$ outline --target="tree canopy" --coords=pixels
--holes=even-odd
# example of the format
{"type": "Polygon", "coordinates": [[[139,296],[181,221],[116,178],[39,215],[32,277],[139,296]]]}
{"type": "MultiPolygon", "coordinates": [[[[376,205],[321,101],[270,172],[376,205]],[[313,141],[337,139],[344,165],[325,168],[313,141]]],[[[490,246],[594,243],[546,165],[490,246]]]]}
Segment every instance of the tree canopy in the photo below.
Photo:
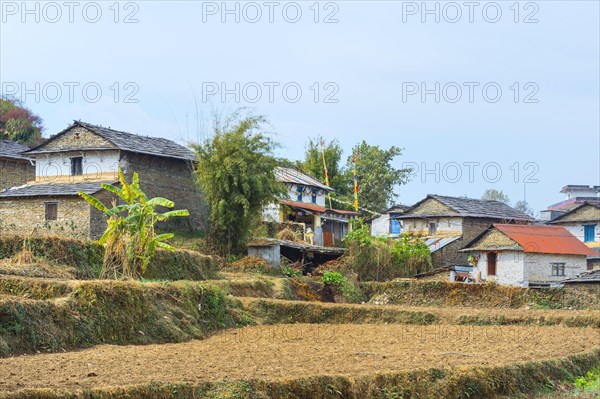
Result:
{"type": "Polygon", "coordinates": [[[17,99],[6,97],[0,97],[0,138],[9,140],[23,144],[32,146],[41,143],[43,140],[41,133],[43,129],[42,119],[26,107],[17,99]]]}
{"type": "Polygon", "coordinates": [[[210,209],[210,236],[216,250],[224,255],[241,252],[252,229],[259,220],[264,206],[272,202],[276,196],[283,194],[283,186],[275,180],[274,170],[279,163],[272,154],[277,145],[270,137],[259,131],[266,122],[264,117],[250,114],[244,115],[238,110],[223,122],[215,121],[214,136],[193,147],[198,155],[197,174],[198,181],[204,193],[210,209]]]}
{"type": "Polygon", "coordinates": [[[485,200],[489,200],[498,201],[507,204],[511,203],[510,202],[508,195],[504,194],[502,190],[491,189],[487,189],[482,196],[481,199],[485,200]]]}

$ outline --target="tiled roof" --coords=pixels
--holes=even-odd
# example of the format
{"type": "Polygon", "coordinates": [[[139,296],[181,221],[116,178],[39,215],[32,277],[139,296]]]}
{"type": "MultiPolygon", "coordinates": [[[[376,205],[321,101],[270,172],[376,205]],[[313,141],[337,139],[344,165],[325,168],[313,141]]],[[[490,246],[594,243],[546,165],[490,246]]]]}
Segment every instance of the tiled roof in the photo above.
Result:
{"type": "Polygon", "coordinates": [[[295,169],[286,167],[275,167],[275,175],[276,179],[280,182],[287,183],[291,183],[300,185],[312,187],[316,187],[322,189],[326,191],[334,191],[332,188],[320,182],[316,179],[310,176],[295,169]]]}
{"type": "Polygon", "coordinates": [[[114,181],[95,181],[93,182],[61,183],[44,183],[40,184],[36,183],[19,186],[6,189],[0,192],[0,199],[8,198],[29,197],[34,197],[45,196],[49,197],[60,196],[76,196],[80,191],[90,195],[96,193],[101,190],[101,183],[112,184],[117,183],[114,181]]]}
{"type": "Polygon", "coordinates": [[[423,200],[414,205],[398,218],[402,219],[418,217],[425,217],[456,216],[501,219],[512,220],[535,221],[532,217],[511,207],[508,205],[498,201],[494,201],[477,199],[458,197],[443,196],[430,194],[423,200]],[[428,199],[433,199],[437,200],[448,207],[454,210],[457,214],[440,215],[441,214],[431,215],[414,215],[410,212],[428,199]]]}
{"type": "Polygon", "coordinates": [[[73,125],[51,138],[43,144],[32,149],[29,153],[36,154],[38,148],[41,148],[49,141],[68,131],[74,127],[82,127],[91,131],[101,137],[110,142],[120,150],[164,157],[188,160],[196,160],[195,153],[187,148],[172,141],[164,138],[144,136],[116,130],[79,121],[74,121],[73,125]]]}
{"type": "Polygon", "coordinates": [[[542,225],[495,224],[468,244],[466,248],[471,247],[477,241],[494,228],[500,231],[521,246],[525,253],[537,253],[554,254],[577,255],[595,256],[597,254],[563,227],[542,225]]]}
{"type": "Polygon", "coordinates": [[[568,284],[591,283],[600,283],[600,269],[585,272],[575,277],[568,279],[564,280],[563,283],[568,284]]]}
{"type": "Polygon", "coordinates": [[[20,154],[23,152],[29,150],[29,147],[12,141],[2,139],[0,142],[0,157],[16,159],[28,160],[30,159],[20,154]]]}

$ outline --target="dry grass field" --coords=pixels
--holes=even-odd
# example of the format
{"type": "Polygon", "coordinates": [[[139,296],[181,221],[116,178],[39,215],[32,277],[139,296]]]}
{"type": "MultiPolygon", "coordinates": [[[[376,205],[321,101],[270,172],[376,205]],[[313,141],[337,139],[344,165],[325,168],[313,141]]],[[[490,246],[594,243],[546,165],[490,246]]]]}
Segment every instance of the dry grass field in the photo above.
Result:
{"type": "Polygon", "coordinates": [[[291,324],[287,325],[257,326],[225,331],[206,340],[197,340],[184,343],[140,346],[120,346],[104,345],[80,351],[17,357],[0,360],[0,389],[11,391],[26,388],[82,388],[152,383],[197,383],[225,380],[300,378],[319,375],[347,375],[354,376],[379,372],[433,368],[500,366],[520,362],[534,361],[590,352],[591,348],[600,348],[600,336],[597,329],[560,327],[431,325],[427,326],[327,324],[291,324]]]}

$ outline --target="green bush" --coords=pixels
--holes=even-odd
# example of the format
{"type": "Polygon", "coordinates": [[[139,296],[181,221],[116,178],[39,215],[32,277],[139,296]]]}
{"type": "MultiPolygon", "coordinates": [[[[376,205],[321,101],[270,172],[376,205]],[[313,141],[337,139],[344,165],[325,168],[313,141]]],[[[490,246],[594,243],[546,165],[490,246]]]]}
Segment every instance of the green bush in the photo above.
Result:
{"type": "Polygon", "coordinates": [[[343,260],[343,267],[357,273],[359,281],[384,281],[402,277],[409,277],[432,269],[430,251],[426,244],[418,238],[403,234],[399,239],[395,240],[388,238],[371,236],[367,225],[359,225],[346,236],[344,241],[349,250],[347,255],[343,260]]]}

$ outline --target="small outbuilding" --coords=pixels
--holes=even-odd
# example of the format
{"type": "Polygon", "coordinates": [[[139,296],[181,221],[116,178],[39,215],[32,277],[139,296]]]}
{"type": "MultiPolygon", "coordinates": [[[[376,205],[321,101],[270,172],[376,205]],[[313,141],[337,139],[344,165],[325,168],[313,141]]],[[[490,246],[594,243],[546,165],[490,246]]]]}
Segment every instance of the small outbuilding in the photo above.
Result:
{"type": "Polygon", "coordinates": [[[558,286],[567,278],[574,277],[586,271],[587,265],[587,257],[595,255],[593,251],[564,228],[556,226],[522,225],[494,224],[469,243],[462,251],[469,253],[469,262],[474,268],[472,273],[475,281],[493,281],[503,285],[522,287],[541,287],[558,286]]]}

